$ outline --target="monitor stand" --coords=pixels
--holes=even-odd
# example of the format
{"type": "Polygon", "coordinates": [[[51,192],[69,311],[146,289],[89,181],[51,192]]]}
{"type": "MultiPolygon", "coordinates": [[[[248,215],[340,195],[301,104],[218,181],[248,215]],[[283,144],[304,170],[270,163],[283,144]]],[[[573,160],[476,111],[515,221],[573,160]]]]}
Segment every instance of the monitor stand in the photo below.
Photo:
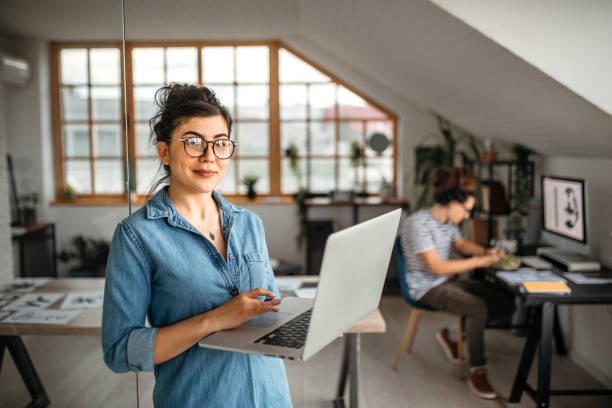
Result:
{"type": "Polygon", "coordinates": [[[581,271],[596,271],[601,269],[600,263],[594,259],[586,255],[566,250],[546,247],[538,249],[538,254],[543,258],[561,266],[568,272],[581,271]]]}

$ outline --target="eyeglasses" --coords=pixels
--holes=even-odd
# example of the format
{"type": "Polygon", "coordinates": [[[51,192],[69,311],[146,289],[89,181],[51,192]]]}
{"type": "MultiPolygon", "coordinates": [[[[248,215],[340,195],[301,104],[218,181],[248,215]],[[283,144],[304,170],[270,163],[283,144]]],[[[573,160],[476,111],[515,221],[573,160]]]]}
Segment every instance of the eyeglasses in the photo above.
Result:
{"type": "Polygon", "coordinates": [[[178,141],[183,141],[185,153],[190,157],[197,158],[205,155],[209,144],[212,144],[213,154],[220,159],[229,159],[233,154],[237,145],[237,143],[227,139],[220,139],[212,141],[207,141],[200,137],[192,136],[194,137],[179,138],[178,141]]]}

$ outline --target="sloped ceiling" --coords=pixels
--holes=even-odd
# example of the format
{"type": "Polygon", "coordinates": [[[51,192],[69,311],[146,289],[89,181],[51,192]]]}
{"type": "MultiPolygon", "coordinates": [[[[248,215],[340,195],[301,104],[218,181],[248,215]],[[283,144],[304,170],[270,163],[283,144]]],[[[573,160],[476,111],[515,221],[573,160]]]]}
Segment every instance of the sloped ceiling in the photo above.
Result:
{"type": "MultiPolygon", "coordinates": [[[[442,114],[464,129],[478,136],[511,143],[522,142],[546,155],[561,156],[612,157],[612,117],[510,52],[427,0],[261,0],[227,0],[222,2],[206,0],[125,0],[127,41],[227,40],[278,39],[290,42],[292,38],[302,38],[343,61],[399,95],[408,103],[442,114]]],[[[121,39],[121,5],[119,1],[57,0],[52,2],[28,0],[4,0],[0,5],[0,25],[5,33],[41,37],[57,41],[115,40],[121,39]]],[[[326,61],[315,61],[324,66],[326,61]]]]}

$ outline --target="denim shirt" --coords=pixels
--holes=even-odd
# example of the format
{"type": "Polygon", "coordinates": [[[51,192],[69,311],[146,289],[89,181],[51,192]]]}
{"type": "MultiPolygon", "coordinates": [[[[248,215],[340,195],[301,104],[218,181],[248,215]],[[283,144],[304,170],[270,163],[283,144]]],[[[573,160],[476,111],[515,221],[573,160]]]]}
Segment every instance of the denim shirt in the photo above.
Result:
{"type": "Polygon", "coordinates": [[[153,396],[154,406],[160,407],[292,407],[283,360],[276,358],[201,348],[196,344],[177,356],[161,364],[153,365],[154,341],[158,328],[173,324],[218,307],[233,298],[233,291],[243,292],[260,287],[278,294],[269,260],[262,222],[254,213],[229,203],[217,192],[212,193],[220,211],[222,230],[227,246],[227,262],[215,247],[176,210],[164,187],[146,205],[118,224],[114,234],[107,266],[102,321],[102,344],[105,362],[114,372],[141,371],[154,371],[156,381],[153,396]],[[147,318],[151,327],[144,326],[147,318]]]}

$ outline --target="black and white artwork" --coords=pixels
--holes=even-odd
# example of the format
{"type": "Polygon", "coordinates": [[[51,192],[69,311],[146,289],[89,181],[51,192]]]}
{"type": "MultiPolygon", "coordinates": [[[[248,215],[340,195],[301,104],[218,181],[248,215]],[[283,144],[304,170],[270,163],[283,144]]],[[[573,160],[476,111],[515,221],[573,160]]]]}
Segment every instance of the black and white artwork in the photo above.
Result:
{"type": "Polygon", "coordinates": [[[60,309],[93,309],[102,307],[104,294],[103,291],[98,291],[96,292],[88,292],[68,293],[61,306],[60,309]]]}
{"type": "Polygon", "coordinates": [[[0,311],[0,321],[10,314],[10,312],[6,311],[0,311]]]}
{"type": "Polygon", "coordinates": [[[575,240],[581,241],[585,241],[585,232],[583,187],[582,182],[562,179],[545,178],[543,186],[544,202],[544,227],[548,230],[575,240]]]}
{"type": "Polygon", "coordinates": [[[16,301],[4,307],[5,310],[14,310],[18,311],[31,310],[40,310],[45,309],[64,297],[64,293],[36,293],[34,294],[27,294],[22,296],[16,301]]]}
{"type": "Polygon", "coordinates": [[[51,279],[47,278],[19,278],[12,281],[11,283],[0,286],[0,292],[11,292],[24,293],[31,292],[35,290],[45,284],[51,279]]]}
{"type": "Polygon", "coordinates": [[[18,299],[19,299],[20,295],[3,293],[0,293],[0,308],[4,307],[4,306],[14,302],[18,299]]]}
{"type": "Polygon", "coordinates": [[[66,324],[69,322],[80,313],[80,311],[64,310],[33,310],[31,311],[20,311],[10,316],[3,320],[3,323],[22,324],[58,324],[56,325],[66,324]]]}

